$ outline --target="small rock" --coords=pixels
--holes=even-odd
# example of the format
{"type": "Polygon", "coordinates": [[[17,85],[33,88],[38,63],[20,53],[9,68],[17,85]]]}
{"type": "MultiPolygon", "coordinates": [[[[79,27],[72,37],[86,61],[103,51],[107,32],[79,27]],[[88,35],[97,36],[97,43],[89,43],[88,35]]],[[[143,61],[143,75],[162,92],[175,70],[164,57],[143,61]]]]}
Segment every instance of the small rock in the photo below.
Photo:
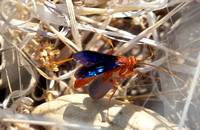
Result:
{"type": "Polygon", "coordinates": [[[63,121],[72,124],[78,124],[79,122],[94,126],[95,127],[100,127],[103,129],[142,129],[140,130],[149,129],[157,129],[155,130],[162,129],[162,130],[169,129],[177,129],[177,125],[171,123],[166,119],[160,115],[148,109],[138,106],[130,104],[119,102],[121,101],[112,100],[110,105],[109,114],[109,119],[111,123],[107,122],[107,113],[108,99],[104,98],[96,100],[91,99],[88,95],[84,94],[76,94],[70,95],[63,96],[53,101],[44,103],[34,109],[32,112],[33,115],[38,115],[46,117],[58,121],[63,121]]]}

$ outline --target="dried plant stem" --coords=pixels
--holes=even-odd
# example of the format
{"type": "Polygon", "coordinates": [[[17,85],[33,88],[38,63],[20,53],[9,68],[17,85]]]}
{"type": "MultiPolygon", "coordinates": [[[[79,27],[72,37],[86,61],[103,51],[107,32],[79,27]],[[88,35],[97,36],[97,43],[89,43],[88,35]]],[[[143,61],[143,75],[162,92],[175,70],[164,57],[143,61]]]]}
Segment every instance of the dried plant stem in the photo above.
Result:
{"type": "Polygon", "coordinates": [[[199,52],[198,60],[198,64],[196,68],[196,72],[193,79],[190,89],[186,102],[184,107],[182,116],[180,121],[179,124],[178,130],[182,130],[183,126],[185,123],[185,119],[188,112],[188,111],[191,101],[195,88],[198,82],[199,75],[200,69],[200,54],[199,52]]]}
{"type": "Polygon", "coordinates": [[[119,54],[119,53],[123,54],[127,52],[132,49],[133,46],[143,38],[153,32],[153,31],[167,20],[171,18],[174,14],[187,5],[189,3],[182,3],[180,4],[175,8],[171,11],[164,17],[156,23],[156,24],[149,27],[136,36],[136,37],[125,44],[115,52],[115,54],[119,54]]]}
{"type": "Polygon", "coordinates": [[[74,52],[82,50],[71,41],[67,38],[61,34],[60,35],[60,31],[59,33],[55,28],[48,24],[47,25],[51,31],[55,33],[65,45],[72,49],[73,53],[74,52]]]}
{"type": "MultiPolygon", "coordinates": [[[[13,92],[12,89],[10,82],[10,80],[8,74],[7,69],[5,69],[7,81],[10,93],[12,95],[13,92]]],[[[11,98],[13,102],[15,101],[13,100],[15,99],[11,98]]]]}
{"type": "Polygon", "coordinates": [[[66,2],[68,9],[67,7],[69,14],[70,23],[72,30],[71,31],[74,38],[75,42],[78,46],[80,49],[81,51],[82,49],[81,38],[77,27],[77,23],[75,17],[74,11],[74,7],[71,0],[66,0],[66,2]]]}

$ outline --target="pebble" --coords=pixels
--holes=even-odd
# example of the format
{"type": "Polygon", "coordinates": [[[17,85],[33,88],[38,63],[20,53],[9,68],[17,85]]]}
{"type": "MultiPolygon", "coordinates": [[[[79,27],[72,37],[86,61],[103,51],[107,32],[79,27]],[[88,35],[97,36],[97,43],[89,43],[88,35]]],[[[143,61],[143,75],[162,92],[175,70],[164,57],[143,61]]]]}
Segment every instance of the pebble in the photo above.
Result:
{"type": "Polygon", "coordinates": [[[65,122],[69,124],[80,125],[85,126],[82,124],[93,126],[93,128],[108,129],[128,129],[126,130],[132,129],[147,130],[147,129],[151,130],[155,129],[158,130],[177,129],[177,125],[169,122],[167,119],[156,113],[146,108],[134,105],[121,102],[113,99],[111,102],[109,112],[109,118],[110,122],[107,121],[107,113],[108,99],[104,98],[96,100],[92,99],[86,94],[74,94],[72,95],[66,95],[58,98],[52,101],[44,103],[36,107],[32,112],[33,115],[37,115],[52,119],[58,121],[65,122]]]}

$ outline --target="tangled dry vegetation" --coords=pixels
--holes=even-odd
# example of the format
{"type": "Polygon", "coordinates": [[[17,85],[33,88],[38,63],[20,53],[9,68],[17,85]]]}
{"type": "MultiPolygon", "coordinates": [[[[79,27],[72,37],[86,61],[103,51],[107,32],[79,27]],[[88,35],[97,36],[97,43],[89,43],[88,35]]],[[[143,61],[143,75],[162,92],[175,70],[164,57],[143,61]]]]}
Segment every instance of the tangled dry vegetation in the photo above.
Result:
{"type": "MultiPolygon", "coordinates": [[[[0,88],[1,94],[1,107],[0,111],[1,123],[1,128],[20,128],[35,129],[34,125],[43,123],[52,126],[57,125],[50,121],[39,118],[33,118],[29,115],[34,107],[44,102],[50,101],[63,95],[81,93],[87,93],[86,87],[76,90],[73,89],[73,84],[75,80],[73,74],[80,65],[72,61],[60,64],[54,64],[44,67],[35,67],[70,58],[76,51],[87,50],[91,50],[107,54],[110,51],[111,47],[107,42],[99,37],[99,33],[112,40],[114,47],[114,55],[119,54],[129,56],[133,55],[138,59],[144,59],[150,55],[147,45],[151,45],[154,53],[154,57],[144,62],[150,63],[156,66],[160,66],[165,68],[185,81],[185,84],[161,70],[148,66],[142,66],[136,69],[155,78],[142,77],[136,84],[136,75],[131,77],[120,84],[120,87],[114,97],[115,99],[144,106],[158,112],[174,123],[180,123],[180,129],[185,118],[182,113],[186,112],[182,109],[187,100],[195,111],[194,115],[199,112],[198,107],[199,101],[191,101],[187,98],[191,86],[191,82],[195,84],[193,80],[193,76],[197,65],[198,47],[193,50],[187,50],[191,44],[190,42],[197,44],[198,39],[194,38],[183,45],[175,42],[177,37],[179,37],[179,33],[174,33],[180,25],[189,19],[190,14],[183,18],[186,12],[189,12],[194,6],[191,7],[189,0],[91,0],[52,0],[1,0],[0,25],[1,33],[0,37],[2,62],[1,60],[1,84],[0,88]]],[[[187,117],[186,126],[195,129],[200,127],[199,122],[196,121],[196,117],[187,117]]],[[[109,92],[106,96],[111,96],[109,92]]],[[[185,36],[187,40],[190,37],[185,36]]]]}

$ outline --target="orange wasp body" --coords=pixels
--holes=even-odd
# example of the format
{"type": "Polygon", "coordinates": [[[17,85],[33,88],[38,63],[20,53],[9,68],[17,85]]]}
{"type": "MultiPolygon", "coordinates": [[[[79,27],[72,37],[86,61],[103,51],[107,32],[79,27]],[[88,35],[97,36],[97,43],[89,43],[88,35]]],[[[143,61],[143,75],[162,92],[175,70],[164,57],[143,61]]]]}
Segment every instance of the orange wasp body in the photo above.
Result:
{"type": "Polygon", "coordinates": [[[74,54],[72,58],[57,62],[48,64],[39,67],[43,67],[52,64],[59,64],[68,61],[72,60],[72,59],[77,62],[83,64],[83,66],[81,67],[76,71],[74,77],[75,75],[76,80],[74,84],[74,88],[76,89],[81,87],[89,83],[88,91],[91,98],[96,99],[98,99],[104,97],[114,84],[115,88],[109,100],[108,106],[107,110],[109,110],[110,102],[112,98],[119,86],[116,82],[121,81],[134,74],[138,74],[138,80],[142,74],[142,76],[151,77],[134,69],[137,68],[140,64],[151,66],[162,70],[170,74],[183,82],[182,80],[175,75],[164,69],[150,64],[145,63],[142,61],[149,59],[153,56],[153,54],[152,50],[148,44],[151,54],[151,56],[147,57],[148,58],[141,60],[137,60],[133,55],[128,58],[124,56],[115,56],[111,55],[113,51],[114,48],[110,40],[105,38],[106,37],[102,37],[103,39],[108,41],[108,42],[112,47],[112,49],[109,54],[104,54],[92,51],[81,51],[74,54]]]}

